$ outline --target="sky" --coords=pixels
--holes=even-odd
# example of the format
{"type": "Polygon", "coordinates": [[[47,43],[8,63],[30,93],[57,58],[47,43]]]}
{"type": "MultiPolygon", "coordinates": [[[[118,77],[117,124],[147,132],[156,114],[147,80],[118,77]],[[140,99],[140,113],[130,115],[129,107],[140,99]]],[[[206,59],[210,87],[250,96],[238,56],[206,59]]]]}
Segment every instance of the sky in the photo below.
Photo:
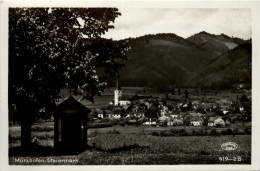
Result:
{"type": "Polygon", "coordinates": [[[244,9],[238,8],[195,8],[165,8],[167,9],[159,8],[118,8],[122,15],[117,18],[113,24],[115,27],[114,29],[110,29],[103,37],[107,38],[111,38],[114,40],[118,40],[131,37],[137,37],[142,36],[147,34],[166,33],[173,33],[184,38],[186,38],[202,31],[205,31],[212,34],[219,34],[223,33],[231,37],[232,36],[247,39],[251,38],[252,31],[251,16],[251,10],[243,8],[244,9]]]}

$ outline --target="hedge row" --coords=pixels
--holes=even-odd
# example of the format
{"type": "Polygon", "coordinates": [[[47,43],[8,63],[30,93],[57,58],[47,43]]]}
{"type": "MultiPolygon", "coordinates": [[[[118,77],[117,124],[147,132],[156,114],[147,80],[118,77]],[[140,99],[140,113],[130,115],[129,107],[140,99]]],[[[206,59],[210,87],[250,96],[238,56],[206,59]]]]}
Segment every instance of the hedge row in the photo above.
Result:
{"type": "Polygon", "coordinates": [[[88,128],[99,128],[110,127],[116,124],[109,122],[106,123],[90,123],[88,124],[88,128]]]}
{"type": "Polygon", "coordinates": [[[151,135],[156,136],[202,136],[215,135],[213,136],[222,135],[240,135],[251,134],[251,128],[246,127],[244,128],[236,128],[232,129],[230,128],[226,129],[218,130],[214,128],[209,130],[203,129],[172,129],[168,131],[155,131],[151,132],[151,135]]]}

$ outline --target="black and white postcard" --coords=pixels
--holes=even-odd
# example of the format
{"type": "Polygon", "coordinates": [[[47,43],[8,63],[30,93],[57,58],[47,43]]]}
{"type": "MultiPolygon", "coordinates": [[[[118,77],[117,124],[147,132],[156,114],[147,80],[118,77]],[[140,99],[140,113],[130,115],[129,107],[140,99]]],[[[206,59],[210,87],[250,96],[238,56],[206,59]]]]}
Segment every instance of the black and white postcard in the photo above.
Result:
{"type": "Polygon", "coordinates": [[[214,1],[210,2],[188,1],[181,2],[173,1],[64,1],[52,2],[5,1],[1,3],[1,154],[1,170],[44,170],[54,169],[69,170],[222,170],[260,170],[259,131],[259,80],[260,1],[214,1]]]}

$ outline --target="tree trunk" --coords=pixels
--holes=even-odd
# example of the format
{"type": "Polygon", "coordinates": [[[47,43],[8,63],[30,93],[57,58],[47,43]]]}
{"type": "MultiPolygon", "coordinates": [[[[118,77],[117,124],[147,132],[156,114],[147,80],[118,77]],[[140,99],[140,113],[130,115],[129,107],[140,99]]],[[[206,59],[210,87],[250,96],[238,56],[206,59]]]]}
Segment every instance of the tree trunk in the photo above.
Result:
{"type": "Polygon", "coordinates": [[[21,146],[23,149],[27,149],[30,148],[31,144],[31,134],[32,118],[29,116],[32,116],[28,113],[24,113],[23,117],[22,115],[21,126],[21,146]]]}

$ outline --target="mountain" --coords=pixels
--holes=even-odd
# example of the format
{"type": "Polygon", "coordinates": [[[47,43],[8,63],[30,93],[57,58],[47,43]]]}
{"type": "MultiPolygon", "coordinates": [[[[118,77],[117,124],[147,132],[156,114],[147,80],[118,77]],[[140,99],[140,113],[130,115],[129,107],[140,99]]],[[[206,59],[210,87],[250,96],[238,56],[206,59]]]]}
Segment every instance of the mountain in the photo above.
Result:
{"type": "Polygon", "coordinates": [[[119,72],[120,77],[121,75],[120,82],[125,85],[136,86],[148,85],[151,86],[161,84],[180,84],[184,82],[186,78],[203,66],[208,62],[213,59],[214,56],[207,52],[201,50],[197,48],[195,44],[189,41],[174,34],[159,34],[155,35],[148,35],[144,36],[134,39],[128,39],[131,49],[127,54],[128,61],[125,62],[125,66],[119,72]]]}
{"type": "Polygon", "coordinates": [[[220,56],[211,61],[206,65],[192,77],[186,81],[185,85],[189,86],[191,85],[194,87],[202,87],[223,88],[231,88],[235,85],[240,84],[251,85],[251,77],[252,71],[251,73],[252,59],[252,43],[239,44],[236,48],[235,48],[220,56]]]}
{"type": "MultiPolygon", "coordinates": [[[[223,34],[219,35],[215,35],[204,32],[201,32],[186,39],[183,38],[174,34],[165,34],[147,35],[135,38],[130,38],[120,41],[127,41],[132,48],[127,53],[128,60],[124,62],[125,66],[119,70],[120,80],[120,84],[123,86],[149,86],[168,85],[187,86],[191,87],[195,85],[201,86],[201,83],[195,79],[203,79],[204,75],[200,77],[197,75],[209,70],[213,72],[211,75],[205,75],[208,79],[209,83],[205,84],[205,86],[212,86],[214,74],[213,73],[218,74],[218,79],[223,79],[219,75],[224,74],[224,71],[219,73],[219,67],[229,67],[231,62],[233,67],[240,67],[239,63],[233,65],[233,63],[238,63],[243,61],[239,50],[235,51],[235,49],[240,49],[243,43],[247,43],[243,39],[235,38],[231,38],[223,34]],[[220,62],[228,62],[229,65],[219,65],[220,62]],[[229,55],[227,54],[232,53],[231,57],[227,57],[229,55]],[[212,67],[208,67],[209,64],[212,67]],[[229,60],[225,61],[228,58],[229,60]]],[[[248,53],[242,50],[240,51],[242,52],[248,53]]]]}
{"type": "Polygon", "coordinates": [[[244,40],[237,38],[231,38],[224,34],[218,35],[211,34],[204,31],[187,38],[187,39],[197,45],[197,48],[211,53],[212,55],[217,56],[218,56],[238,46],[239,44],[244,43],[244,40]]]}

